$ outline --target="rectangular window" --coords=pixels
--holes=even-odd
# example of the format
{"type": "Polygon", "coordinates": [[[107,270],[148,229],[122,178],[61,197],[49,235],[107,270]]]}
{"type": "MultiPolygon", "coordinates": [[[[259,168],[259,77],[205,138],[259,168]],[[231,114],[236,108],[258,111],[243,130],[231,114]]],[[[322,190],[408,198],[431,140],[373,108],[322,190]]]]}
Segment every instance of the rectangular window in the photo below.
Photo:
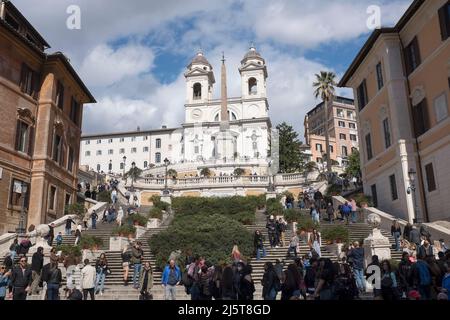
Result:
{"type": "Polygon", "coordinates": [[[102,151],[101,150],[97,150],[96,154],[97,156],[102,155],[102,151]]]}
{"type": "Polygon", "coordinates": [[[124,168],[124,164],[122,161],[120,164],[120,170],[123,170],[124,168]]]}
{"type": "Polygon", "coordinates": [[[86,157],[88,157],[92,154],[91,153],[90,151],[86,151],[85,154],[86,157]]]}
{"type": "Polygon", "coordinates": [[[339,127],[341,127],[345,128],[345,122],[343,121],[339,121],[338,124],[339,127]]]}
{"type": "Polygon", "coordinates": [[[71,172],[73,171],[74,155],[74,151],[72,147],[69,147],[68,158],[67,168],[69,172],[71,172]]]}
{"type": "Polygon", "coordinates": [[[412,107],[413,109],[413,119],[415,135],[416,138],[422,135],[428,131],[430,129],[427,102],[425,98],[422,102],[417,105],[412,107]]]}
{"type": "Polygon", "coordinates": [[[119,152],[120,154],[124,154],[125,153],[125,149],[123,148],[121,148],[119,152]]]}
{"type": "Polygon", "coordinates": [[[12,181],[10,196],[10,202],[11,206],[22,206],[22,201],[26,202],[25,203],[25,207],[28,207],[27,201],[28,185],[28,184],[20,180],[14,179],[12,181]]]}
{"type": "Polygon", "coordinates": [[[62,137],[57,134],[54,135],[53,148],[53,152],[52,159],[56,162],[60,164],[61,164],[62,160],[62,137]]]}
{"type": "Polygon", "coordinates": [[[427,181],[428,191],[429,192],[435,191],[437,188],[435,180],[435,178],[433,164],[431,163],[425,166],[426,177],[427,181]]]}
{"type": "Polygon", "coordinates": [[[349,123],[349,128],[352,129],[356,129],[356,124],[354,123],[349,123]]]}
{"type": "Polygon", "coordinates": [[[342,155],[343,157],[347,157],[348,155],[348,150],[346,146],[342,146],[342,155]]]}
{"type": "Polygon", "coordinates": [[[436,121],[439,122],[445,119],[448,115],[448,111],[446,94],[442,94],[441,96],[437,97],[434,101],[434,109],[436,117],[436,121]]]}
{"type": "Polygon", "coordinates": [[[391,195],[393,201],[397,200],[398,198],[397,188],[395,175],[391,175],[389,178],[390,181],[391,195]]]}
{"type": "Polygon", "coordinates": [[[143,152],[148,152],[149,150],[149,148],[148,147],[144,147],[143,150],[143,152]]]}
{"type": "Polygon", "coordinates": [[[109,139],[108,142],[109,144],[113,143],[113,139],[109,139]]]}
{"type": "Polygon", "coordinates": [[[387,150],[391,145],[391,135],[390,130],[389,119],[387,118],[383,120],[383,127],[385,147],[387,150]]]}
{"type": "Polygon", "coordinates": [[[347,118],[353,120],[354,118],[354,113],[350,111],[347,111],[347,118]]]}
{"type": "Polygon", "coordinates": [[[344,111],[341,109],[337,109],[337,116],[343,118],[344,118],[344,111]]]}
{"type": "Polygon", "coordinates": [[[136,141],[136,137],[131,137],[131,141],[134,142],[136,141]]]}
{"type": "Polygon", "coordinates": [[[405,59],[407,75],[409,76],[421,63],[421,59],[419,45],[417,37],[415,37],[411,42],[405,49],[405,59]]]}
{"type": "Polygon", "coordinates": [[[49,202],[48,206],[49,210],[55,210],[56,204],[55,206],[56,198],[56,187],[54,186],[50,186],[49,193],[49,202]]]}
{"type": "Polygon", "coordinates": [[[199,146],[195,146],[194,149],[194,153],[197,154],[199,153],[199,146]]]}
{"type": "Polygon", "coordinates": [[[156,139],[156,147],[157,149],[161,148],[161,139],[156,139]]]}
{"type": "Polygon", "coordinates": [[[357,136],[353,134],[350,134],[350,140],[353,141],[357,141],[357,136]]]}
{"type": "Polygon", "coordinates": [[[64,107],[64,87],[60,81],[58,81],[57,84],[56,96],[55,101],[55,103],[62,111],[64,107]]]}
{"type": "Polygon", "coordinates": [[[161,154],[160,153],[156,153],[155,156],[155,162],[157,163],[161,163],[161,154]]]}
{"type": "Polygon", "coordinates": [[[330,153],[333,153],[334,151],[334,147],[330,145],[329,147],[330,153]]]}
{"type": "Polygon", "coordinates": [[[363,80],[363,81],[359,87],[358,86],[357,93],[359,109],[360,111],[367,105],[368,101],[368,95],[367,91],[366,80],[363,80]]]}
{"type": "Polygon", "coordinates": [[[378,90],[381,90],[383,88],[384,84],[382,69],[382,64],[380,63],[382,62],[378,63],[376,67],[377,77],[378,90]]]}
{"type": "Polygon", "coordinates": [[[18,151],[29,154],[30,149],[29,132],[30,130],[29,125],[22,121],[18,120],[17,122],[16,131],[16,138],[15,149],[18,151]]]}
{"type": "Polygon", "coordinates": [[[114,153],[113,149],[109,149],[108,151],[108,155],[113,155],[113,151],[114,153]]]}
{"type": "Polygon", "coordinates": [[[377,190],[376,184],[374,185],[372,185],[371,188],[372,198],[373,204],[375,208],[378,207],[377,190]]]}
{"type": "Polygon", "coordinates": [[[71,195],[67,193],[66,192],[65,202],[65,206],[67,206],[71,204],[71,195]]]}
{"type": "Polygon", "coordinates": [[[120,142],[124,142],[125,140],[125,138],[120,138],[120,142]]]}
{"type": "Polygon", "coordinates": [[[450,2],[447,2],[443,7],[439,9],[439,17],[442,40],[444,41],[447,40],[450,36],[450,2]]]}
{"type": "Polygon", "coordinates": [[[77,126],[79,123],[79,113],[80,105],[72,96],[71,103],[70,118],[77,126]]]}
{"type": "Polygon", "coordinates": [[[147,141],[148,140],[148,136],[144,136],[143,139],[143,141],[147,141]]]}
{"type": "Polygon", "coordinates": [[[367,134],[365,138],[366,145],[367,159],[370,160],[373,158],[372,146],[371,139],[371,135],[369,134],[367,134]]]}
{"type": "Polygon", "coordinates": [[[322,145],[320,144],[316,144],[316,151],[318,151],[322,152],[322,145]]]}
{"type": "Polygon", "coordinates": [[[339,133],[340,140],[346,140],[346,135],[341,133],[340,135],[339,133]]]}
{"type": "Polygon", "coordinates": [[[101,144],[102,140],[100,138],[98,141],[97,139],[97,144],[101,144]]]}
{"type": "Polygon", "coordinates": [[[131,153],[137,153],[137,148],[132,148],[131,151],[131,153]]]}
{"type": "Polygon", "coordinates": [[[20,84],[20,88],[22,92],[36,99],[38,98],[40,79],[40,75],[29,67],[29,66],[25,64],[26,63],[22,64],[20,84]]]}

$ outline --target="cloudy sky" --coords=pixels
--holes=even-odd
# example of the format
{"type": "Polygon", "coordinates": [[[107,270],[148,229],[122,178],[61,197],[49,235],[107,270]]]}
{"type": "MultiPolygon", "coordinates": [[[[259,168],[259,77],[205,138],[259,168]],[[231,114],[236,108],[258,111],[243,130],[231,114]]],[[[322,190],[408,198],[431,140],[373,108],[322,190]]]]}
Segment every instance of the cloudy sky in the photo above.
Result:
{"type": "MultiPolygon", "coordinates": [[[[158,128],[162,125],[177,127],[184,121],[185,85],[184,70],[201,46],[219,79],[221,52],[224,51],[227,59],[229,96],[240,96],[239,62],[248,50],[249,44],[253,42],[268,64],[268,92],[271,118],[274,125],[286,120],[302,134],[304,114],[318,102],[313,97],[312,82],[315,74],[321,70],[331,70],[341,77],[371,32],[366,23],[369,16],[366,9],[371,5],[378,5],[381,9],[381,21],[383,26],[391,26],[396,22],[413,0],[166,0],[162,1],[152,0],[13,0],[14,3],[51,45],[49,52],[64,51],[99,103],[85,106],[83,125],[83,134],[129,130],[158,128]],[[66,27],[67,9],[71,5],[78,5],[81,10],[81,30],[70,30],[66,27]]],[[[220,83],[216,83],[214,96],[220,97],[220,83]]],[[[352,96],[348,90],[339,90],[340,95],[352,96]]]]}

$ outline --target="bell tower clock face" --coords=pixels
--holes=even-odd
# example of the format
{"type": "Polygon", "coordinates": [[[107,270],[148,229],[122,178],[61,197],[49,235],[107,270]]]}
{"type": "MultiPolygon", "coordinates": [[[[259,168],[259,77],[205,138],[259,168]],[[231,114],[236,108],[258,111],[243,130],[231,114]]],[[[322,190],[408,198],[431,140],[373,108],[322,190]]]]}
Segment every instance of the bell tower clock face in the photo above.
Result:
{"type": "Polygon", "coordinates": [[[192,118],[195,120],[200,120],[202,116],[202,111],[200,109],[196,109],[192,111],[192,118]]]}

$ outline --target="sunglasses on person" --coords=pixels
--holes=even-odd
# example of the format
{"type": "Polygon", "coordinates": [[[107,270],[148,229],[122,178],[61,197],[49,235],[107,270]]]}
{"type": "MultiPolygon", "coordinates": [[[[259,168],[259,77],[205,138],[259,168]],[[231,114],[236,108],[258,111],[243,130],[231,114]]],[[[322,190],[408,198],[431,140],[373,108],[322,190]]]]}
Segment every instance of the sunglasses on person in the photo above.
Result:
{"type": "Polygon", "coordinates": [[[25,262],[26,264],[26,260],[25,259],[21,259],[20,262],[25,262]]]}

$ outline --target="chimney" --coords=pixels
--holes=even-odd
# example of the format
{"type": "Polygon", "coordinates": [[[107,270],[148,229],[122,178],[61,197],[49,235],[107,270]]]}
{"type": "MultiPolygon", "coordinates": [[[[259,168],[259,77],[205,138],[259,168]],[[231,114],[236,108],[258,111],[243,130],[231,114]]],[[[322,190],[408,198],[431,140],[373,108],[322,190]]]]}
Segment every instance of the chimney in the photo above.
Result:
{"type": "Polygon", "coordinates": [[[168,126],[164,125],[163,124],[162,129],[167,129],[167,127],[168,126]]]}

